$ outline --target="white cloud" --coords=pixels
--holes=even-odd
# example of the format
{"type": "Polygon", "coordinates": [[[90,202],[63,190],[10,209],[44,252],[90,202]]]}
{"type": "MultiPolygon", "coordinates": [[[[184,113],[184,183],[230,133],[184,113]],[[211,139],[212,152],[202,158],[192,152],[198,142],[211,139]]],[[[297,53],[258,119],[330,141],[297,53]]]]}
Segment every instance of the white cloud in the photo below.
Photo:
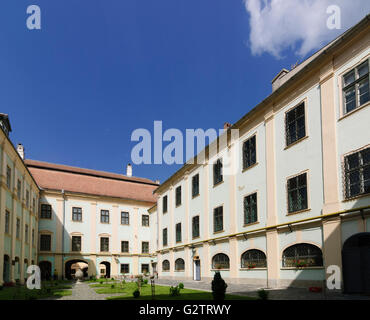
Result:
{"type": "Polygon", "coordinates": [[[370,0],[245,0],[245,7],[250,16],[250,45],[252,53],[256,55],[266,52],[271,54],[279,59],[285,49],[293,49],[296,55],[302,57],[311,51],[319,48],[334,38],[359,21],[370,12],[370,0]],[[327,28],[327,20],[332,15],[327,13],[327,8],[331,5],[336,5],[340,8],[341,30],[327,28]]]}

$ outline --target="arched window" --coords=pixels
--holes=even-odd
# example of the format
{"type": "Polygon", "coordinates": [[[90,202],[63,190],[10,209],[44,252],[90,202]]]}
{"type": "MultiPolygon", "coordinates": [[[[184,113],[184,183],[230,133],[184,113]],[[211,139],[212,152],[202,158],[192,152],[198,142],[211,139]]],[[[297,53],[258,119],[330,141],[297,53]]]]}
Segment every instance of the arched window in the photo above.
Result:
{"type": "Polygon", "coordinates": [[[165,271],[169,271],[170,269],[170,264],[168,260],[164,260],[162,264],[162,270],[165,271]]]}
{"type": "Polygon", "coordinates": [[[319,266],[323,266],[322,252],[321,249],[314,245],[309,244],[305,243],[302,243],[291,246],[284,250],[283,255],[283,267],[302,267],[319,266]]]}
{"type": "Polygon", "coordinates": [[[241,267],[244,268],[266,268],[267,266],[266,256],[264,252],[260,250],[254,249],[246,251],[242,254],[241,259],[241,267]]]}
{"type": "Polygon", "coordinates": [[[226,254],[220,253],[214,256],[212,260],[212,268],[215,269],[229,269],[230,267],[229,257],[226,254]]]}
{"type": "Polygon", "coordinates": [[[175,270],[178,271],[184,271],[185,269],[185,263],[183,259],[182,258],[178,258],[175,262],[175,270]]]}

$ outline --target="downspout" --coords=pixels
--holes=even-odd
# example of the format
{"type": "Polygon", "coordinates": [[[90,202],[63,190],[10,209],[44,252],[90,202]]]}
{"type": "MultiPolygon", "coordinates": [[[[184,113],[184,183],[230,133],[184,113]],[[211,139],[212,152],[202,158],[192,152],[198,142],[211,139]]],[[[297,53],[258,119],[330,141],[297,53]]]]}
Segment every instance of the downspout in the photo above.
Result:
{"type": "Polygon", "coordinates": [[[63,188],[62,192],[63,202],[63,216],[62,233],[62,257],[61,261],[62,265],[62,279],[64,279],[64,238],[65,220],[65,192],[63,188]]]}

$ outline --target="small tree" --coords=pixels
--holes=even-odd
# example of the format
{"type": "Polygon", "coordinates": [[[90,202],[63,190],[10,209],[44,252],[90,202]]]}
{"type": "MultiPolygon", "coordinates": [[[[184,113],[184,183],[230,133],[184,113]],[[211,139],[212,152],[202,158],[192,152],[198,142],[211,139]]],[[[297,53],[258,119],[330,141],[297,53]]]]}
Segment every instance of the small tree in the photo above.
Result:
{"type": "Polygon", "coordinates": [[[213,299],[216,300],[224,300],[225,298],[225,294],[227,286],[226,282],[223,280],[219,271],[217,271],[214,276],[214,280],[212,282],[212,291],[213,299]]]}

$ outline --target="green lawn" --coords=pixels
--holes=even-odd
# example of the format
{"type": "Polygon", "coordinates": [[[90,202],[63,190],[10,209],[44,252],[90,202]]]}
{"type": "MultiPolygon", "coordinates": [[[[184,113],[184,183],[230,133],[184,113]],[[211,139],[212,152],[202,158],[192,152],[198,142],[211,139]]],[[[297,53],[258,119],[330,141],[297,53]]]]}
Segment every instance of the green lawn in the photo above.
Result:
{"type": "MultiPolygon", "coordinates": [[[[198,290],[188,289],[185,288],[181,290],[179,296],[170,296],[170,287],[166,286],[155,285],[155,299],[158,300],[213,300],[212,293],[198,290]]],[[[105,298],[111,300],[130,300],[135,299],[132,294],[136,289],[137,287],[136,283],[125,283],[122,288],[118,285],[111,289],[111,285],[92,285],[90,287],[99,288],[94,290],[98,293],[105,294],[123,293],[123,296],[116,296],[105,298]]],[[[151,286],[148,284],[142,286],[140,296],[137,300],[152,300],[151,286]]],[[[255,300],[255,298],[244,296],[230,295],[226,295],[226,300],[255,300]]]]}

